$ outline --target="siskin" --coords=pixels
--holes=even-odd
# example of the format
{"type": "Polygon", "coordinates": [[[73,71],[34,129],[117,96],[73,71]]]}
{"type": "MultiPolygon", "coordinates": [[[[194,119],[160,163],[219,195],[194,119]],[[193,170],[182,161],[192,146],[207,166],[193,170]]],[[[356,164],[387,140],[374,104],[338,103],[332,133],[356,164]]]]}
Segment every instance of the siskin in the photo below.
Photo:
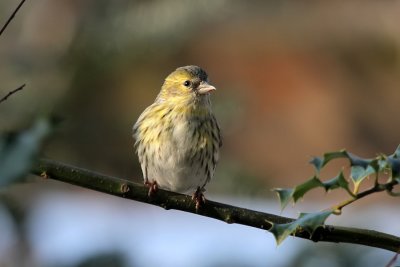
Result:
{"type": "Polygon", "coordinates": [[[135,145],[144,178],[144,182],[149,188],[149,196],[160,188],[181,193],[192,193],[198,209],[205,200],[203,193],[206,185],[213,176],[219,157],[219,150],[222,145],[219,126],[211,109],[210,93],[217,89],[209,84],[207,72],[197,66],[184,66],[177,69],[166,78],[154,103],[145,109],[133,127],[133,135],[136,140],[135,145]]]}

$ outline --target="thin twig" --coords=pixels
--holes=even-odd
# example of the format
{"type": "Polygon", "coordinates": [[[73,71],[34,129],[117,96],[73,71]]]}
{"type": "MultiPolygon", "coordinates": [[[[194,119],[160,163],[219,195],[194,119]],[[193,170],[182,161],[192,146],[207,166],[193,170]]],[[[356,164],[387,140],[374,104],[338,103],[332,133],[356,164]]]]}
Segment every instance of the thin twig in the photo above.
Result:
{"type": "MultiPolygon", "coordinates": [[[[31,172],[34,174],[90,189],[124,198],[159,206],[165,209],[173,209],[208,217],[223,221],[229,223],[235,223],[267,230],[271,228],[271,222],[278,224],[289,223],[294,221],[294,219],[252,210],[207,200],[205,204],[197,211],[195,205],[190,196],[180,194],[159,189],[155,195],[149,198],[148,195],[148,188],[141,184],[134,183],[129,181],[96,173],[85,169],[75,167],[51,160],[45,159],[41,159],[34,166],[31,172]]],[[[400,247],[400,238],[395,236],[376,231],[356,228],[325,225],[324,227],[320,227],[314,232],[312,236],[306,231],[300,229],[293,234],[296,237],[302,238],[314,241],[335,242],[358,244],[387,250],[397,252],[400,247]]]]}
{"type": "Polygon", "coordinates": [[[22,6],[26,0],[22,0],[11,15],[3,26],[0,31],[0,37],[1,35],[7,27],[11,21],[12,21],[16,14],[22,6]]]}
{"type": "Polygon", "coordinates": [[[11,91],[2,98],[0,99],[0,103],[1,103],[6,100],[12,95],[21,90],[25,87],[26,84],[24,84],[19,87],[11,91]]]}
{"type": "Polygon", "coordinates": [[[372,187],[355,195],[351,198],[340,203],[332,208],[335,214],[340,214],[342,209],[346,206],[358,200],[371,194],[380,192],[385,191],[389,191],[387,190],[397,184],[397,180],[393,180],[389,182],[384,184],[375,183],[372,187]]]}
{"type": "Polygon", "coordinates": [[[391,259],[386,266],[387,267],[392,267],[396,261],[398,257],[400,250],[399,248],[399,250],[391,259]]]}

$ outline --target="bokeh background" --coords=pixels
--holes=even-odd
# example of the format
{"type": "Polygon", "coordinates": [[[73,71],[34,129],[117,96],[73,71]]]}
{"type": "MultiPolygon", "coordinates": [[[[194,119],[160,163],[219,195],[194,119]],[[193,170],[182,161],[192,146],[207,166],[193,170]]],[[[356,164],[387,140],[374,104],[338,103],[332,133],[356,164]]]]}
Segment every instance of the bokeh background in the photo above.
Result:
{"type": "MultiPolygon", "coordinates": [[[[179,66],[193,64],[203,67],[218,90],[213,96],[213,107],[222,129],[224,141],[221,158],[215,178],[206,189],[208,198],[267,212],[280,213],[279,204],[271,188],[294,186],[313,175],[313,170],[308,163],[310,156],[344,148],[360,156],[373,157],[379,153],[391,154],[400,142],[399,104],[400,100],[400,1],[191,1],[187,0],[117,1],[40,0],[26,2],[15,19],[0,38],[0,94],[4,94],[26,82],[26,88],[0,105],[0,128],[2,132],[17,131],[30,125],[35,118],[50,113],[62,118],[62,122],[43,149],[43,156],[126,179],[141,182],[141,172],[133,147],[131,128],[143,109],[153,102],[166,75],[179,66]]],[[[213,220],[119,199],[57,182],[28,176],[26,181],[0,189],[0,266],[314,266],[384,266],[394,254],[382,250],[343,244],[318,244],[290,238],[277,248],[271,234],[239,225],[229,225],[213,220]]],[[[398,200],[381,194],[358,202],[345,210],[343,215],[329,219],[329,223],[370,228],[400,236],[398,200]]],[[[316,211],[331,205],[347,196],[337,191],[327,195],[321,190],[316,190],[297,205],[284,211],[282,215],[295,216],[300,211],[316,211]]],[[[0,20],[5,22],[19,1],[3,0],[0,4],[0,20]]],[[[340,162],[327,168],[326,177],[334,175],[345,162],[340,162]]]]}

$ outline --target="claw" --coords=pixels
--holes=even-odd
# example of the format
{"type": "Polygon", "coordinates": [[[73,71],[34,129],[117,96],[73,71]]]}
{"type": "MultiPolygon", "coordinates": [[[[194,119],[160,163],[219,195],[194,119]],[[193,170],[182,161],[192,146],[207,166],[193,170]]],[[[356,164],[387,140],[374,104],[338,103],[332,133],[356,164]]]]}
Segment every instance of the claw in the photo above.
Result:
{"type": "Polygon", "coordinates": [[[192,200],[195,201],[195,205],[196,211],[198,211],[200,207],[204,204],[205,204],[206,200],[204,194],[202,193],[206,190],[203,188],[198,187],[194,194],[192,196],[192,200]]]}
{"type": "Polygon", "coordinates": [[[158,185],[156,181],[153,181],[151,182],[147,180],[146,179],[144,183],[145,185],[145,186],[149,187],[148,196],[151,197],[156,193],[158,189],[158,185]]]}

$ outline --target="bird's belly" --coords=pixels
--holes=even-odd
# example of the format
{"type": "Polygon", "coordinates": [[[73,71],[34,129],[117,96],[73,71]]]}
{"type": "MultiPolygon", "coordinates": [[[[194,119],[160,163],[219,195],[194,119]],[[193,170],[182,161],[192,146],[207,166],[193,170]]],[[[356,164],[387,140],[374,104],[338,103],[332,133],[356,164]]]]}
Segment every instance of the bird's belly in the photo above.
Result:
{"type": "Polygon", "coordinates": [[[188,164],[188,159],[191,155],[179,149],[174,149],[171,147],[165,146],[158,158],[159,159],[149,162],[148,177],[151,180],[155,180],[159,186],[161,188],[172,191],[183,193],[188,193],[197,189],[197,187],[201,187],[205,184],[207,177],[205,173],[201,169],[200,164],[196,163],[188,164]]]}
{"type": "Polygon", "coordinates": [[[182,122],[176,124],[172,133],[167,138],[163,138],[163,141],[158,144],[156,156],[149,162],[148,177],[150,180],[154,180],[158,183],[159,187],[168,190],[183,193],[188,193],[194,191],[199,187],[203,187],[207,180],[207,176],[200,164],[199,160],[190,160],[192,159],[196,159],[197,154],[193,154],[192,146],[196,145],[192,132],[187,122],[182,122]]]}

